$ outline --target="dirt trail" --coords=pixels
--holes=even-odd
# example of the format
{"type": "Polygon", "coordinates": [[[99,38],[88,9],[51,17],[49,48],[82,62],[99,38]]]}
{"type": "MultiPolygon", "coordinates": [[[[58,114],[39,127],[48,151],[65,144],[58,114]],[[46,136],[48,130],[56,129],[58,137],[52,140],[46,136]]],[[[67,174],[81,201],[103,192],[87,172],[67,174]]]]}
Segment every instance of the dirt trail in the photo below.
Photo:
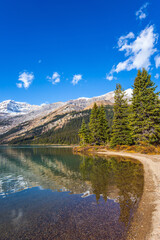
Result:
{"type": "Polygon", "coordinates": [[[117,152],[107,151],[102,151],[97,153],[99,154],[117,156],[121,156],[133,158],[138,160],[142,162],[144,166],[144,191],[139,205],[138,210],[134,217],[134,218],[128,237],[128,239],[143,240],[160,240],[160,155],[148,155],[135,153],[117,152]]]}

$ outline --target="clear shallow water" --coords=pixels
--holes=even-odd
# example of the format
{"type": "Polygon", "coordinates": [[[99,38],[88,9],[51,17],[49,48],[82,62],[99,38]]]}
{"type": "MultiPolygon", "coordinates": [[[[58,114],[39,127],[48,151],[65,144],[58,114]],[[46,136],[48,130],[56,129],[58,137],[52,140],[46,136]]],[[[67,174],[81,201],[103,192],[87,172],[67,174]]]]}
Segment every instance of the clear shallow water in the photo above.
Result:
{"type": "Polygon", "coordinates": [[[92,157],[73,155],[71,149],[47,147],[0,147],[0,239],[24,239],[70,239],[74,240],[83,239],[111,239],[116,240],[125,239],[135,210],[143,192],[143,165],[139,162],[124,158],[110,157],[106,159],[96,157],[92,157]]]}

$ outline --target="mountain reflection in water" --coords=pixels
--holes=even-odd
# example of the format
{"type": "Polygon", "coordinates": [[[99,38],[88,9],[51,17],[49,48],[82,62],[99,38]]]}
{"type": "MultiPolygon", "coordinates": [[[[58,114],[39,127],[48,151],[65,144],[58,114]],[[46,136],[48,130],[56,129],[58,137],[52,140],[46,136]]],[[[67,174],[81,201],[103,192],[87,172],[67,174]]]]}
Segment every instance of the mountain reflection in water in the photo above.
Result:
{"type": "Polygon", "coordinates": [[[125,239],[127,231],[130,225],[133,214],[137,207],[143,191],[143,167],[140,162],[120,157],[110,157],[104,158],[73,155],[71,149],[64,148],[42,147],[0,147],[0,208],[1,212],[0,223],[0,231],[4,239],[17,239],[26,234],[26,239],[36,239],[35,236],[39,233],[39,239],[44,239],[44,234],[43,225],[46,230],[48,235],[46,239],[116,239],[125,239]],[[91,229],[97,224],[98,230],[91,229]],[[31,223],[26,219],[30,219],[29,215],[32,215],[31,223]],[[39,226],[36,231],[35,226],[39,226]],[[13,204],[17,206],[14,209],[13,204]],[[53,224],[52,229],[49,228],[53,224]],[[37,218],[37,213],[40,218],[37,218]],[[64,227],[66,228],[64,234],[64,227]],[[31,228],[28,227],[32,224],[31,228]]]}

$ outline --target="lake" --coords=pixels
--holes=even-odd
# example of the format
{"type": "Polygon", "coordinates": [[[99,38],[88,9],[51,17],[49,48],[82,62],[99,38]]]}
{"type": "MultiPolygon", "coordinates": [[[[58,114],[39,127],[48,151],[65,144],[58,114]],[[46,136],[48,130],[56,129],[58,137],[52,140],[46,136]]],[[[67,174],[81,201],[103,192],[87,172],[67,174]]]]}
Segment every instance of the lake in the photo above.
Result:
{"type": "Polygon", "coordinates": [[[106,239],[117,240],[125,239],[135,212],[137,208],[143,192],[144,180],[144,175],[143,166],[140,162],[126,158],[120,157],[108,157],[106,158],[94,156],[82,156],[72,154],[72,149],[49,146],[42,147],[40,146],[23,146],[19,147],[0,147],[0,239],[7,240],[16,240],[21,239],[26,240],[49,239],[82,240],[95,239],[102,240],[106,239]]]}

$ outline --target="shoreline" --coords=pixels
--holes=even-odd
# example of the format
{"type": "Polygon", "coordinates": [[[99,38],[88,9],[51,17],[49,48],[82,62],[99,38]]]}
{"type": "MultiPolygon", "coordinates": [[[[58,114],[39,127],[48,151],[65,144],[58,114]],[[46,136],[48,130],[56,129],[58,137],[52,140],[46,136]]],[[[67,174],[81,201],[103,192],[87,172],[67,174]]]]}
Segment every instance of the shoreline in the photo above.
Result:
{"type": "Polygon", "coordinates": [[[16,147],[30,146],[53,147],[72,148],[75,154],[83,154],[83,155],[87,154],[103,156],[120,156],[127,157],[138,160],[143,164],[144,170],[144,187],[142,197],[139,203],[137,210],[134,215],[132,221],[131,226],[128,232],[127,240],[160,240],[160,155],[150,155],[138,153],[134,153],[121,151],[112,151],[104,149],[103,147],[99,149],[94,149],[94,151],[83,151],[83,149],[80,151],[74,151],[74,147],[76,149],[77,146],[70,145],[54,144],[38,144],[32,145],[9,145],[16,147]]]}
{"type": "Polygon", "coordinates": [[[131,158],[139,160],[143,165],[144,169],[144,189],[143,194],[138,207],[137,211],[134,216],[133,219],[130,229],[128,233],[128,240],[134,239],[139,240],[159,240],[160,238],[160,155],[149,155],[137,153],[118,152],[103,150],[101,151],[96,151],[93,153],[100,155],[107,156],[105,155],[116,156],[122,156],[131,158]]]}
{"type": "Polygon", "coordinates": [[[25,146],[30,147],[35,147],[33,146],[37,147],[35,146],[46,147],[50,147],[65,148],[72,148],[76,147],[72,145],[63,144],[65,145],[61,144],[20,144],[22,145],[18,144],[0,144],[0,147],[27,147],[25,146]]]}

